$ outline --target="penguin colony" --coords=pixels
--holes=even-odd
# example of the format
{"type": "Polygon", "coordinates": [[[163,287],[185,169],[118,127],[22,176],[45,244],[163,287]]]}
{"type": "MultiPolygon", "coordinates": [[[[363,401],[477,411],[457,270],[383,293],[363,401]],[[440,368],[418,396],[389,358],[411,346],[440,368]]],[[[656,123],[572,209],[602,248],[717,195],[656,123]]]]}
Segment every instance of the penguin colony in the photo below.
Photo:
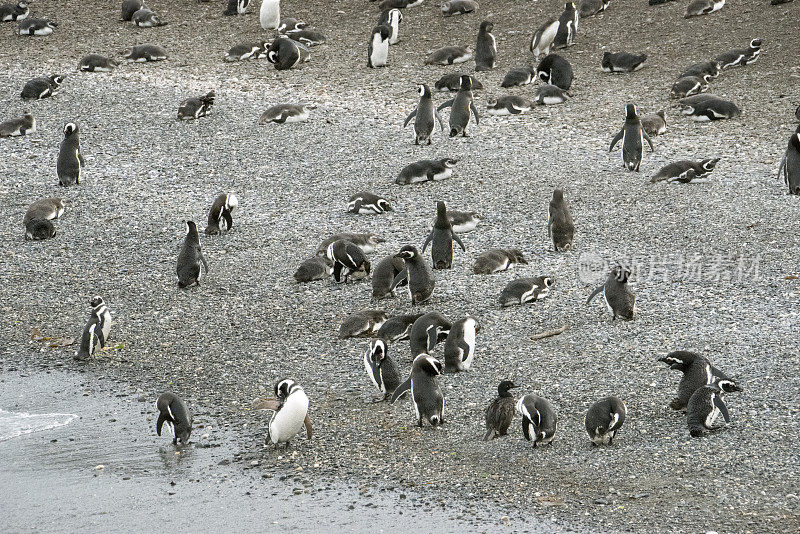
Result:
{"type": "MultiPolygon", "coordinates": [[[[367,309],[347,315],[338,330],[339,339],[371,337],[362,355],[368,380],[380,393],[378,400],[394,402],[409,394],[416,424],[437,427],[446,423],[445,397],[439,383],[443,374],[469,371],[491,363],[476,358],[481,321],[470,313],[451,321],[436,311],[390,317],[385,311],[367,309]],[[408,340],[410,352],[401,356],[400,343],[408,340]],[[443,343],[441,359],[432,354],[443,343]]],[[[437,198],[435,218],[429,235],[407,236],[407,244],[374,262],[369,258],[384,240],[374,234],[341,233],[322,241],[315,255],[304,261],[293,275],[298,283],[333,279],[336,284],[371,284],[373,301],[401,297],[396,290],[407,290],[410,309],[416,311],[436,294],[436,271],[465,267],[454,255],[454,248],[468,249],[459,235],[476,230],[482,217],[473,212],[455,212],[437,198]]],[[[521,115],[539,105],[566,104],[575,77],[565,51],[579,39],[579,19],[606,12],[609,1],[585,0],[578,6],[567,1],[561,14],[543,22],[533,33],[529,49],[538,64],[513,67],[503,80],[502,88],[541,82],[531,99],[509,94],[489,99],[487,115],[521,115]]],[[[718,428],[717,419],[732,420],[725,399],[744,388],[713,366],[707,356],[676,350],[659,359],[671,369],[683,372],[671,408],[685,411],[689,436],[700,437],[718,428]]],[[[442,130],[452,136],[480,135],[480,118],[473,91],[484,87],[473,75],[448,75],[435,83],[436,90],[456,91],[456,95],[436,107],[429,85],[418,84],[419,104],[404,120],[403,129],[412,123],[414,145],[431,145],[442,130]],[[448,128],[438,113],[449,107],[448,128]]],[[[762,39],[752,39],[746,47],[733,49],[710,61],[687,67],[669,90],[682,114],[700,122],[733,119],[743,113],[734,102],[704,93],[723,70],[755,64],[761,52],[762,39]]],[[[559,431],[557,409],[545,398],[532,392],[515,397],[510,390],[525,386],[505,379],[498,385],[486,384],[487,392],[496,387],[497,395],[485,408],[485,441],[507,435],[515,417],[521,418],[521,436],[535,446],[552,444],[559,431]]],[[[280,19],[279,0],[263,0],[258,18],[263,29],[280,32],[270,41],[235,46],[224,55],[226,62],[264,57],[279,70],[298,68],[311,57],[307,47],[325,43],[326,38],[295,19],[280,19]]],[[[275,445],[288,444],[303,428],[311,439],[310,400],[299,383],[284,377],[273,384],[274,399],[262,399],[253,407],[272,410],[267,439],[275,445]]],[[[645,141],[654,152],[652,138],[668,131],[664,110],[641,117],[635,103],[628,103],[621,117],[625,125],[609,125],[610,153],[620,142],[624,168],[638,173],[643,162],[645,141]]],[[[422,3],[405,0],[385,0],[380,3],[380,15],[365,44],[367,68],[392,67],[392,45],[411,45],[402,39],[403,23],[414,14],[401,11],[422,3]]],[[[478,25],[474,53],[468,47],[448,46],[432,51],[424,65],[452,65],[474,60],[476,72],[496,69],[502,53],[493,34],[494,22],[484,20],[478,25]]],[[[612,445],[629,415],[625,401],[610,395],[570,409],[584,411],[585,429],[593,445],[612,445]]],[[[587,304],[601,292],[612,320],[635,320],[637,299],[627,283],[634,273],[620,264],[607,274],[607,280],[587,296],[587,304]]],[[[184,241],[176,260],[177,287],[198,286],[209,272],[196,223],[188,219],[184,241]]],[[[553,190],[546,230],[554,253],[569,254],[574,248],[575,222],[565,198],[569,192],[567,187],[553,190]]],[[[82,173],[85,163],[76,122],[66,123],[55,169],[61,187],[85,186],[82,173]]],[[[75,360],[90,361],[106,344],[111,331],[111,315],[103,298],[95,295],[75,360]]],[[[539,276],[517,278],[498,290],[498,308],[534,303],[557,291],[556,281],[545,273],[539,276]]],[[[158,398],[157,435],[166,427],[176,442],[188,443],[192,428],[192,412],[178,396],[166,392],[158,398]]],[[[51,221],[62,217],[66,206],[60,198],[45,198],[30,204],[23,221],[26,239],[41,240],[57,236],[51,221]]],[[[721,158],[682,160],[667,165],[653,175],[650,182],[695,183],[707,179],[721,158]]],[[[449,179],[458,162],[453,158],[417,160],[400,170],[396,185],[410,185],[449,179]]],[[[472,269],[474,275],[490,275],[529,263],[514,242],[480,253],[472,269]]],[[[235,193],[221,193],[211,203],[205,235],[217,237],[233,230],[233,215],[240,203],[235,193]]],[[[46,36],[59,28],[56,22],[28,17],[28,4],[0,6],[0,21],[19,22],[18,35],[46,36]]],[[[792,134],[777,173],[791,195],[800,195],[800,127],[792,134]]],[[[397,210],[389,197],[362,190],[349,197],[345,210],[354,215],[384,215],[397,210]]],[[[619,51],[597,59],[602,72],[631,74],[646,66],[646,55],[619,51]]],[[[26,82],[21,93],[23,99],[56,98],[66,77],[53,74],[26,82]]],[[[123,0],[122,19],[143,28],[167,25],[140,0],[123,0]]],[[[185,99],[178,106],[178,120],[198,119],[209,114],[217,95],[214,90],[185,99]]],[[[290,123],[308,120],[310,105],[282,104],[267,109],[258,122],[290,123]]],[[[158,45],[136,45],[121,54],[129,63],[168,60],[168,52],[158,45]]],[[[28,111],[21,117],[0,122],[1,137],[30,135],[36,131],[36,120],[28,111]]],[[[122,62],[95,53],[79,60],[78,71],[111,72],[122,62]]],[[[441,7],[443,17],[466,16],[481,9],[473,0],[448,0],[441,7]]],[[[725,1],[697,0],[689,4],[685,17],[704,16],[723,8],[725,1]]],[[[250,1],[226,1],[225,16],[246,15],[250,1]]]]}

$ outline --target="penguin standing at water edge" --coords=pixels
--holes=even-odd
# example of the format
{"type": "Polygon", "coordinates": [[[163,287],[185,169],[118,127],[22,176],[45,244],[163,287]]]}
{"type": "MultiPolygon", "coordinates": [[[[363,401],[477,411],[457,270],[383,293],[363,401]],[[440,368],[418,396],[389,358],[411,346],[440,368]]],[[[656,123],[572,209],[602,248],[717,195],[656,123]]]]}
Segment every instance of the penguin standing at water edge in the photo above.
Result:
{"type": "Polygon", "coordinates": [[[183,245],[178,257],[177,268],[178,288],[185,288],[195,285],[199,285],[199,281],[204,275],[202,267],[208,272],[208,265],[204,257],[200,243],[198,231],[196,225],[193,221],[186,221],[186,234],[183,245]]]}
{"type": "Polygon", "coordinates": [[[443,413],[444,407],[444,399],[436,377],[442,374],[442,364],[437,359],[425,354],[420,354],[414,359],[411,374],[407,380],[397,387],[391,399],[392,404],[399,398],[410,391],[419,428],[423,426],[423,420],[427,419],[431,426],[436,427],[444,423],[443,413]]]}
{"type": "Polygon", "coordinates": [[[83,333],[80,346],[73,359],[80,361],[84,361],[90,358],[95,352],[98,347],[105,347],[109,336],[112,323],[111,314],[102,297],[98,296],[94,296],[89,302],[92,308],[90,316],[83,333]]]}
{"type": "Polygon", "coordinates": [[[64,186],[76,185],[80,183],[81,171],[82,167],[86,164],[81,150],[78,129],[76,123],[67,123],[64,127],[64,138],[60,145],[59,153],[57,161],[57,173],[59,180],[59,185],[64,186]]]}
{"type": "Polygon", "coordinates": [[[475,118],[476,125],[479,125],[479,117],[473,101],[473,97],[471,81],[471,77],[466,75],[461,76],[460,88],[455,98],[446,101],[437,108],[437,112],[446,107],[451,107],[451,111],[449,119],[450,129],[450,137],[454,137],[460,134],[464,137],[467,137],[466,129],[469,123],[471,111],[475,118]]]}
{"type": "Polygon", "coordinates": [[[494,69],[496,62],[497,51],[495,38],[491,32],[493,28],[493,23],[489,21],[483,21],[480,25],[476,45],[475,53],[476,71],[481,71],[494,69]]]}
{"type": "Polygon", "coordinates": [[[159,414],[156,425],[157,436],[161,436],[163,425],[166,423],[168,429],[173,438],[173,444],[177,445],[179,439],[182,445],[188,443],[192,430],[192,424],[193,418],[191,413],[185,403],[177,395],[167,392],[160,395],[157,401],[157,407],[159,414]]]}
{"type": "Polygon", "coordinates": [[[382,24],[374,28],[371,35],[368,47],[368,60],[367,65],[371,68],[384,67],[388,64],[389,41],[393,30],[389,26],[382,24]]]}
{"type": "Polygon", "coordinates": [[[430,89],[426,84],[421,84],[417,87],[420,98],[417,108],[406,118],[403,128],[407,127],[410,120],[414,117],[415,144],[431,144],[431,134],[435,128],[437,121],[440,126],[441,130],[444,131],[444,125],[442,120],[434,106],[430,89]]]}
{"type": "Polygon", "coordinates": [[[423,248],[423,253],[432,240],[432,250],[431,255],[434,269],[452,269],[453,247],[454,239],[460,246],[465,253],[466,251],[465,246],[458,236],[453,230],[452,225],[447,215],[446,204],[442,200],[437,203],[437,217],[433,229],[426,239],[423,248]]]}
{"type": "Polygon", "coordinates": [[[610,153],[621,139],[622,141],[622,155],[624,164],[627,170],[639,172],[640,166],[642,160],[644,140],[646,140],[650,147],[652,152],[654,150],[652,142],[642,126],[635,104],[629,103],[626,107],[626,118],[624,126],[614,138],[611,143],[609,150],[610,153]]]}

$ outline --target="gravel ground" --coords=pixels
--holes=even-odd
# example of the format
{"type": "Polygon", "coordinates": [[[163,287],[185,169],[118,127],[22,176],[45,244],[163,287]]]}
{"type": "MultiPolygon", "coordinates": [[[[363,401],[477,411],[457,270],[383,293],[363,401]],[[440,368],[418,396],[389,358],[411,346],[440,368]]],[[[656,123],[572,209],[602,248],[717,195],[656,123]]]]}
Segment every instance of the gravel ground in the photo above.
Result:
{"type": "MultiPolygon", "coordinates": [[[[34,15],[55,18],[61,26],[50,38],[15,38],[11,24],[1,25],[3,119],[32,109],[40,130],[23,139],[3,139],[0,282],[4,328],[4,368],[39,366],[89,370],[150,391],[174,390],[241,438],[242,462],[258,458],[264,471],[313,470],[318,476],[422,490],[436,505],[465,504],[478,523],[510,518],[548,518],[572,528],[644,532],[786,532],[798,529],[798,320],[797,242],[784,227],[800,215],[800,206],[774,177],[796,118],[798,70],[796,55],[797,3],[774,7],[763,1],[734,1],[713,15],[684,20],[682,2],[652,8],[629,0],[614,1],[605,15],[581,21],[576,45],[563,52],[577,73],[570,103],[512,118],[486,117],[467,139],[435,138],[431,147],[415,147],[401,122],[416,104],[415,83],[433,84],[445,72],[472,71],[475,62],[453,67],[421,66],[428,52],[443,45],[473,45],[480,20],[492,19],[499,50],[499,68],[477,75],[487,89],[476,95],[481,110],[509,68],[531,61],[527,40],[540,21],[561,11],[560,1],[526,4],[484,1],[476,14],[443,20],[433,2],[409,9],[387,69],[366,68],[366,39],[377,18],[376,6],[361,0],[336,4],[284,2],[282,14],[307,20],[329,38],[300,69],[278,73],[265,60],[226,65],[220,58],[231,45],[263,37],[256,12],[242,17],[221,17],[223,2],[152,2],[169,26],[144,30],[119,22],[118,7],[92,0],[81,2],[35,2],[34,15]],[[408,400],[393,406],[368,404],[373,392],[360,362],[366,341],[336,339],[338,324],[350,312],[373,306],[369,283],[297,285],[290,275],[325,235],[343,231],[374,231],[386,239],[372,259],[423,241],[438,199],[455,209],[479,211],[486,223],[463,237],[468,253],[457,250],[452,271],[437,273],[437,290],[421,311],[438,310],[453,320],[472,313],[482,324],[473,372],[442,378],[448,424],[439,430],[416,429],[408,400]],[[674,349],[697,349],[743,384],[745,392],[727,399],[733,423],[705,439],[690,439],[683,416],[667,408],[680,378],[655,360],[674,349]],[[739,119],[702,125],[679,117],[667,91],[681,69],[756,38],[765,40],[758,63],[723,73],[709,91],[735,101],[743,111],[739,119]],[[535,450],[521,438],[516,419],[511,437],[482,443],[484,407],[504,377],[548,398],[559,411],[560,427],[552,446],[535,450]],[[297,440],[292,454],[281,458],[262,444],[267,415],[247,408],[277,377],[292,376],[308,391],[315,428],[314,441],[297,440]],[[232,233],[201,240],[212,271],[202,287],[180,292],[175,286],[175,263],[187,217],[204,226],[210,204],[221,191],[234,191],[241,201],[232,233]],[[630,99],[644,112],[667,109],[669,129],[645,155],[641,174],[624,172],[619,152],[606,153],[630,99]],[[632,323],[613,323],[599,302],[586,306],[597,259],[633,263],[639,315],[632,323]],[[54,349],[29,341],[32,328],[51,336],[80,336],[92,294],[103,294],[113,313],[112,347],[82,366],[71,360],[74,347],[54,349]],[[592,449],[582,427],[583,415],[594,399],[614,393],[628,402],[629,420],[612,448],[592,449]],[[112,74],[76,74],[78,58],[92,52],[113,55],[139,42],[163,45],[172,55],[165,63],[121,66],[112,74]],[[56,186],[55,163],[63,123],[77,120],[88,165],[81,186],[64,190],[56,186]],[[576,221],[576,250],[565,255],[547,252],[546,204],[555,186],[564,187],[576,221]],[[54,240],[24,243],[21,221],[28,203],[45,196],[63,196],[69,203],[54,240]],[[557,284],[547,301],[523,308],[497,309],[496,295],[514,275],[554,275],[557,284]],[[710,184],[689,186],[650,185],[649,177],[670,160],[721,157],[710,184]],[[403,188],[392,183],[401,167],[414,160],[449,156],[460,159],[452,180],[403,188]],[[489,247],[513,247],[523,250],[531,263],[512,273],[472,276],[472,260],[489,247]],[[317,104],[307,124],[258,126],[258,116],[269,106],[287,101],[317,104]],[[27,78],[53,72],[70,73],[59,96],[27,104],[18,95],[27,78]],[[345,214],[347,197],[365,188],[394,200],[397,212],[374,217],[345,214]],[[629,75],[606,75],[599,69],[603,49],[649,53],[645,69],[629,75]],[[214,88],[218,93],[213,115],[192,124],[174,120],[179,101],[214,88]],[[534,343],[529,336],[566,324],[569,331],[534,343]]],[[[403,294],[379,305],[393,315],[411,310],[403,294]]],[[[404,370],[412,363],[405,342],[389,348],[404,370]]],[[[510,91],[530,96],[533,86],[510,91]]]]}

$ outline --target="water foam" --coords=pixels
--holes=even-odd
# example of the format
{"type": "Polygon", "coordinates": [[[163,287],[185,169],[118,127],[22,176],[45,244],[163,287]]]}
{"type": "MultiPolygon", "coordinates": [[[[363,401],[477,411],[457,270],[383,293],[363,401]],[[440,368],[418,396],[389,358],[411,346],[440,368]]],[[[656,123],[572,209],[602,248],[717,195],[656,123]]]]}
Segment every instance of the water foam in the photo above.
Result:
{"type": "Polygon", "coordinates": [[[40,414],[30,414],[23,412],[11,412],[0,409],[0,442],[27,434],[43,431],[64,426],[68,424],[79,416],[73,414],[52,413],[40,414]]]}

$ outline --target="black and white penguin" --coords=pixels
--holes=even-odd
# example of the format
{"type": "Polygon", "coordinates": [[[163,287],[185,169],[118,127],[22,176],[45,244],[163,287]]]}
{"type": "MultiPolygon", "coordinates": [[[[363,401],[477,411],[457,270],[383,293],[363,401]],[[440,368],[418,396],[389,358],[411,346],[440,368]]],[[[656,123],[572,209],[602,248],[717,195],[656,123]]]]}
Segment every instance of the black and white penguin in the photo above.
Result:
{"type": "Polygon", "coordinates": [[[42,99],[54,96],[58,93],[65,78],[63,75],[53,75],[46,77],[38,77],[27,81],[23,87],[21,94],[21,98],[27,100],[42,99]]]}
{"type": "Polygon", "coordinates": [[[560,26],[560,20],[553,18],[549,19],[539,26],[532,37],[529,48],[534,55],[534,59],[538,60],[540,55],[548,56],[549,52],[560,26]]]}
{"type": "Polygon", "coordinates": [[[701,16],[715,12],[721,9],[725,4],[725,0],[694,0],[687,6],[684,18],[690,18],[696,16],[701,16]]]}
{"type": "Polygon", "coordinates": [[[718,97],[713,95],[704,94],[679,100],[679,108],[682,114],[689,116],[696,121],[712,121],[736,118],[742,113],[735,103],[718,97]]]}
{"type": "Polygon", "coordinates": [[[238,206],[238,199],[234,193],[222,193],[216,197],[209,211],[208,222],[204,232],[208,235],[217,235],[226,231],[230,231],[233,225],[232,213],[238,206]]]}
{"type": "Polygon", "coordinates": [[[305,29],[307,27],[307,23],[290,17],[282,20],[276,30],[280,33],[286,33],[295,30],[305,29]]]}
{"type": "Polygon", "coordinates": [[[111,314],[102,297],[95,296],[88,302],[92,308],[89,319],[84,329],[80,345],[74,357],[75,360],[84,361],[92,357],[98,347],[105,347],[109,336],[112,323],[111,314]]]}
{"type": "Polygon", "coordinates": [[[670,95],[673,98],[683,98],[702,93],[708,90],[709,85],[705,78],[696,76],[684,76],[675,81],[671,88],[670,95]]]}
{"type": "Polygon", "coordinates": [[[512,381],[504,380],[499,383],[497,390],[498,392],[498,397],[492,400],[487,407],[485,411],[485,421],[487,430],[483,438],[484,441],[507,435],[507,431],[513,421],[515,413],[516,400],[512,395],[510,390],[517,387],[512,381]]]}
{"type": "Polygon", "coordinates": [[[406,185],[430,181],[438,181],[446,179],[452,176],[453,168],[458,161],[451,158],[443,158],[438,160],[421,160],[408,165],[401,170],[395,182],[400,185],[406,185]]]}
{"type": "Polygon", "coordinates": [[[693,76],[696,76],[701,78],[708,82],[719,75],[721,71],[720,65],[715,61],[707,61],[692,65],[682,72],[678,78],[693,76]]]}
{"type": "Polygon", "coordinates": [[[468,61],[473,56],[469,48],[457,46],[446,46],[433,51],[429,54],[424,61],[424,65],[449,65],[461,63],[468,61]]]}
{"type": "Polygon", "coordinates": [[[412,325],[409,331],[409,345],[412,356],[424,353],[428,353],[434,349],[437,343],[446,341],[450,331],[452,324],[448,319],[438,312],[428,312],[418,317],[412,325]]]}
{"type": "Polygon", "coordinates": [[[625,52],[610,53],[604,51],[601,66],[603,71],[611,73],[628,73],[636,71],[642,68],[647,58],[647,54],[632,54],[625,52]]]}
{"type": "Polygon", "coordinates": [[[523,86],[532,83],[536,76],[536,69],[532,66],[524,66],[512,69],[507,73],[501,83],[501,87],[505,88],[515,86],[523,86]]]}
{"type": "Polygon", "coordinates": [[[63,128],[64,138],[60,145],[56,168],[59,181],[59,185],[64,186],[76,185],[80,183],[81,171],[85,165],[85,161],[81,150],[78,126],[74,123],[69,122],[63,128]]]}
{"type": "Polygon", "coordinates": [[[593,16],[607,9],[611,0],[581,0],[579,7],[579,14],[581,18],[593,16]]]}
{"type": "Polygon", "coordinates": [[[667,124],[665,111],[659,109],[659,111],[645,115],[640,118],[644,132],[651,137],[661,135],[665,133],[667,124]]]}
{"type": "Polygon", "coordinates": [[[511,269],[517,264],[528,264],[522,252],[515,248],[507,249],[494,248],[480,254],[476,258],[473,268],[474,274],[493,274],[511,269]]]}
{"type": "Polygon", "coordinates": [[[58,23],[45,19],[31,19],[27,18],[19,22],[17,30],[18,35],[23,36],[46,36],[52,34],[54,30],[58,27],[58,23]]]}
{"type": "Polygon", "coordinates": [[[587,304],[590,303],[593,297],[602,291],[607,308],[612,315],[612,320],[616,320],[618,317],[624,320],[633,320],[636,307],[636,297],[630,290],[628,286],[628,282],[631,272],[628,268],[621,266],[616,266],[609,275],[605,283],[593,291],[587,299],[587,304]]]}
{"type": "Polygon", "coordinates": [[[720,66],[722,70],[738,66],[745,66],[757,61],[760,55],[760,51],[762,43],[761,39],[752,39],[749,44],[749,47],[744,49],[734,49],[716,57],[715,60],[720,66]]]}
{"type": "Polygon", "coordinates": [[[280,379],[274,386],[275,401],[262,401],[254,406],[255,409],[269,409],[274,411],[268,426],[269,431],[268,438],[276,448],[280,444],[284,444],[287,448],[289,442],[305,427],[307,438],[311,439],[313,433],[311,420],[308,415],[309,400],[302,387],[291,379],[280,379]]]}
{"type": "Polygon", "coordinates": [[[378,338],[384,339],[391,343],[398,341],[410,339],[410,333],[414,323],[423,315],[421,312],[416,314],[407,314],[391,317],[382,325],[377,334],[378,338]]]}
{"type": "Polygon", "coordinates": [[[469,371],[475,355],[476,339],[476,333],[480,331],[480,326],[475,318],[469,316],[453,323],[445,341],[444,352],[444,358],[445,362],[444,372],[451,373],[465,371],[469,371]]]}
{"type": "Polygon", "coordinates": [[[14,4],[6,4],[0,5],[0,22],[6,22],[21,21],[28,17],[30,11],[27,2],[22,0],[14,4]]]}
{"type": "Polygon", "coordinates": [[[169,57],[166,51],[163,47],[156,45],[147,45],[137,45],[125,50],[122,54],[123,58],[129,62],[152,62],[165,60],[169,57]]]}
{"type": "Polygon", "coordinates": [[[348,315],[344,320],[340,326],[338,333],[339,339],[343,339],[357,337],[370,337],[374,335],[388,318],[387,312],[381,310],[364,310],[348,315]]]}
{"type": "Polygon", "coordinates": [[[781,160],[778,171],[778,179],[782,177],[789,190],[789,194],[800,195],[800,127],[798,127],[795,133],[790,137],[786,151],[781,160]]]}
{"type": "Polygon", "coordinates": [[[173,439],[173,444],[177,445],[179,439],[182,445],[188,443],[192,430],[192,426],[193,416],[183,400],[176,395],[170,392],[165,392],[158,397],[156,405],[159,412],[159,416],[156,423],[157,436],[161,436],[162,430],[166,422],[166,427],[173,439]]]}
{"type": "Polygon", "coordinates": [[[370,268],[370,264],[361,248],[352,242],[344,239],[340,239],[331,243],[327,248],[326,255],[330,260],[334,262],[333,273],[336,283],[347,282],[350,274],[362,269],[369,275],[370,268]]]}
{"type": "Polygon", "coordinates": [[[400,10],[395,8],[382,12],[379,18],[378,25],[388,25],[391,29],[391,34],[389,40],[389,45],[396,45],[399,41],[399,25],[403,20],[403,16],[400,10]]]}
{"type": "Polygon", "coordinates": [[[304,122],[309,118],[311,106],[307,105],[291,104],[278,104],[267,109],[259,118],[259,124],[277,123],[278,124],[304,122]]]}
{"type": "Polygon", "coordinates": [[[619,141],[622,140],[622,156],[624,165],[627,170],[632,171],[639,172],[641,162],[643,153],[643,144],[646,139],[652,151],[654,151],[652,142],[642,126],[635,104],[629,103],[626,107],[626,119],[623,127],[614,138],[611,143],[609,150],[610,153],[619,141]]]}
{"type": "MultiPolygon", "coordinates": [[[[456,92],[460,90],[461,78],[464,74],[460,73],[453,73],[451,74],[447,74],[441,77],[435,84],[436,91],[445,91],[456,92]]],[[[470,76],[473,91],[479,90],[483,90],[483,84],[473,76],[470,76]]]]}
{"type": "Polygon", "coordinates": [[[64,213],[65,207],[64,201],[60,198],[43,198],[34,202],[28,207],[23,219],[23,225],[27,225],[28,222],[34,220],[51,220],[59,218],[64,213]]]}
{"type": "Polygon", "coordinates": [[[333,273],[333,263],[329,258],[322,256],[316,255],[303,261],[295,272],[293,276],[298,283],[304,283],[328,278],[333,273]]]}
{"type": "Polygon", "coordinates": [[[291,39],[300,43],[308,47],[317,46],[323,44],[327,41],[327,37],[320,32],[309,29],[301,29],[288,32],[285,35],[291,39]]]}
{"type": "Polygon", "coordinates": [[[465,75],[461,77],[461,86],[455,98],[446,101],[437,108],[437,112],[446,107],[451,107],[449,120],[450,130],[450,137],[454,137],[458,135],[467,136],[466,129],[470,120],[470,111],[474,115],[476,124],[479,125],[479,117],[473,101],[473,95],[471,87],[471,77],[465,75]]]}
{"type": "Polygon", "coordinates": [[[382,0],[378,5],[378,11],[384,11],[396,8],[401,9],[417,6],[421,4],[424,0],[382,0]]]}
{"type": "Polygon", "coordinates": [[[442,201],[437,201],[437,216],[432,230],[425,240],[422,252],[424,253],[428,245],[432,243],[432,264],[434,269],[448,269],[452,268],[453,251],[453,241],[457,242],[464,252],[466,250],[464,244],[458,236],[453,230],[452,225],[447,215],[446,203],[442,201]]]}
{"type": "Polygon", "coordinates": [[[0,138],[4,137],[23,136],[36,131],[36,121],[32,114],[28,111],[24,111],[22,118],[11,119],[1,122],[0,123],[0,138]]]}
{"type": "Polygon", "coordinates": [[[524,97],[516,95],[504,95],[497,98],[491,98],[487,100],[487,114],[491,115],[500,116],[517,115],[525,113],[531,110],[535,104],[532,101],[524,97]]]}
{"type": "Polygon", "coordinates": [[[550,444],[554,437],[556,431],[558,418],[554,409],[550,403],[542,397],[532,394],[528,394],[520,398],[516,405],[516,410],[522,417],[522,429],[524,438],[529,441],[533,442],[534,446],[550,444]]]}
{"type": "Polygon", "coordinates": [[[480,25],[476,44],[475,53],[476,71],[492,70],[496,65],[497,50],[496,45],[496,40],[494,36],[491,32],[493,29],[493,23],[489,21],[483,21],[480,25]]]}
{"type": "Polygon", "coordinates": [[[45,240],[56,236],[56,231],[54,226],[50,220],[44,219],[31,219],[24,223],[25,225],[25,240],[45,240]]]}
{"type": "Polygon", "coordinates": [[[383,395],[378,400],[385,400],[391,396],[400,384],[402,380],[399,369],[396,363],[388,354],[388,345],[385,339],[379,338],[371,341],[364,355],[364,367],[371,381],[383,395]]]}
{"type": "Polygon", "coordinates": [[[442,120],[434,106],[430,89],[426,84],[420,84],[417,89],[420,96],[417,108],[409,114],[404,123],[403,127],[406,127],[412,118],[414,118],[415,144],[431,144],[431,135],[437,123],[439,124],[441,129],[444,130],[444,125],[442,120]]]}
{"type": "Polygon", "coordinates": [[[199,282],[208,272],[208,265],[204,257],[200,243],[198,231],[196,225],[193,221],[186,221],[186,235],[180,252],[178,256],[176,269],[179,288],[185,288],[195,285],[199,286],[199,282]],[[205,271],[201,268],[201,264],[205,271]]]}
{"type": "Polygon", "coordinates": [[[407,380],[397,387],[391,399],[391,404],[410,390],[416,418],[419,427],[423,427],[423,420],[427,420],[431,426],[436,427],[445,422],[443,417],[444,399],[436,377],[441,375],[443,365],[438,360],[426,354],[418,354],[413,362],[411,374],[407,380]]]}
{"type": "Polygon", "coordinates": [[[259,22],[263,30],[270,30],[279,29],[280,25],[280,0],[262,0],[259,12],[259,22]]]}
{"type": "Polygon", "coordinates": [[[441,10],[443,17],[448,17],[456,15],[471,13],[478,9],[479,5],[475,0],[447,0],[441,4],[441,10]]]}
{"type": "MultiPolygon", "coordinates": [[[[448,210],[448,218],[450,221],[454,231],[457,233],[467,233],[475,230],[482,220],[482,216],[473,211],[465,212],[453,210],[448,210]]],[[[433,229],[436,219],[435,217],[430,221],[429,228],[433,229]]]]}
{"type": "Polygon", "coordinates": [[[669,406],[676,411],[685,409],[693,393],[699,388],[712,383],[717,380],[726,380],[734,383],[726,374],[714,366],[706,357],[690,351],[679,350],[671,352],[658,360],[669,366],[671,370],[681,371],[683,375],[678,385],[677,396],[671,401],[669,406]]]}
{"type": "Polygon", "coordinates": [[[708,175],[713,171],[720,158],[710,158],[698,161],[682,160],[668,164],[660,169],[651,179],[651,183],[666,181],[669,183],[701,183],[707,180],[708,175]]]}
{"type": "Polygon", "coordinates": [[[135,12],[132,17],[131,20],[136,26],[145,28],[165,26],[167,22],[162,22],[160,18],[156,13],[145,7],[135,12]]]}
{"type": "Polygon", "coordinates": [[[393,211],[390,201],[383,197],[366,191],[362,191],[351,196],[348,202],[347,208],[347,212],[357,214],[381,214],[389,211],[393,211]]]}
{"type": "Polygon", "coordinates": [[[143,0],[122,0],[121,15],[121,21],[131,21],[134,14],[139,10],[146,6],[143,0]]]}
{"type": "Polygon", "coordinates": [[[564,198],[564,190],[558,188],[553,191],[553,196],[549,203],[547,229],[548,227],[548,237],[552,240],[554,249],[559,252],[565,252],[573,249],[574,228],[574,222],[569,208],[564,198]]]}
{"type": "Polygon", "coordinates": [[[544,299],[549,295],[550,289],[554,283],[554,278],[546,276],[539,276],[535,277],[523,277],[515,279],[509,282],[502,291],[499,297],[499,303],[501,307],[506,307],[519,304],[521,305],[526,303],[544,299]]]}
{"type": "Polygon", "coordinates": [[[537,86],[534,102],[539,105],[555,105],[567,102],[570,98],[569,94],[563,89],[555,85],[547,84],[537,86]]]}
{"type": "Polygon", "coordinates": [[[310,55],[306,47],[287,37],[283,36],[279,36],[271,44],[267,52],[267,60],[275,66],[276,70],[287,70],[296,67],[301,63],[306,62],[310,59],[310,55]]]}
{"type": "Polygon", "coordinates": [[[212,90],[203,95],[188,98],[182,101],[179,105],[177,116],[178,120],[191,120],[206,116],[210,113],[215,100],[215,91],[212,90]]]}
{"type": "Polygon", "coordinates": [[[537,75],[542,83],[554,85],[566,91],[570,89],[574,76],[572,68],[568,61],[562,57],[556,54],[549,54],[542,59],[537,68],[537,75]]]}
{"type": "Polygon", "coordinates": [[[119,62],[114,59],[97,54],[88,54],[82,58],[79,62],[77,69],[82,72],[111,72],[115,67],[119,65],[119,62]]]}
{"type": "Polygon", "coordinates": [[[392,291],[404,281],[408,281],[408,289],[412,304],[419,304],[428,300],[432,295],[435,285],[435,280],[432,272],[430,268],[421,256],[417,248],[411,245],[406,245],[401,248],[399,252],[395,256],[404,260],[405,269],[395,277],[391,289],[392,291]]]}
{"type": "Polygon", "coordinates": [[[579,21],[579,14],[573,2],[569,1],[565,3],[565,8],[559,18],[559,26],[553,42],[554,48],[565,48],[573,45],[577,33],[579,21]]]}
{"type": "Polygon", "coordinates": [[[379,244],[386,240],[373,233],[337,233],[325,239],[318,247],[316,253],[322,255],[326,255],[329,245],[334,242],[340,240],[345,240],[350,242],[359,247],[364,253],[368,254],[374,252],[379,244]]]}
{"type": "Polygon", "coordinates": [[[393,287],[394,280],[398,275],[404,271],[404,263],[402,259],[392,255],[379,260],[372,272],[372,279],[373,299],[378,300],[390,296],[394,296],[393,287]]]}
{"type": "Polygon", "coordinates": [[[241,15],[245,14],[248,7],[250,3],[250,0],[228,0],[227,6],[222,15],[229,16],[241,15]]]}
{"type": "Polygon", "coordinates": [[[367,66],[371,68],[385,67],[388,62],[389,43],[392,33],[391,27],[385,24],[382,24],[373,28],[368,45],[368,57],[367,66]]]}
{"type": "Polygon", "coordinates": [[[243,43],[235,45],[227,51],[224,57],[224,61],[229,62],[233,62],[259,58],[263,51],[265,57],[271,43],[266,41],[262,42],[252,43],[243,43]]]}
{"type": "Polygon", "coordinates": [[[707,432],[721,428],[713,426],[717,418],[721,414],[726,424],[731,421],[730,415],[723,398],[725,393],[738,392],[742,391],[741,387],[729,380],[720,379],[697,389],[692,395],[687,405],[687,424],[691,437],[703,437],[707,432]]]}
{"type": "Polygon", "coordinates": [[[623,425],[627,414],[627,408],[624,402],[615,396],[610,396],[601,399],[592,405],[587,412],[585,416],[584,422],[586,430],[594,446],[603,445],[611,445],[616,434],[623,425]]]}

